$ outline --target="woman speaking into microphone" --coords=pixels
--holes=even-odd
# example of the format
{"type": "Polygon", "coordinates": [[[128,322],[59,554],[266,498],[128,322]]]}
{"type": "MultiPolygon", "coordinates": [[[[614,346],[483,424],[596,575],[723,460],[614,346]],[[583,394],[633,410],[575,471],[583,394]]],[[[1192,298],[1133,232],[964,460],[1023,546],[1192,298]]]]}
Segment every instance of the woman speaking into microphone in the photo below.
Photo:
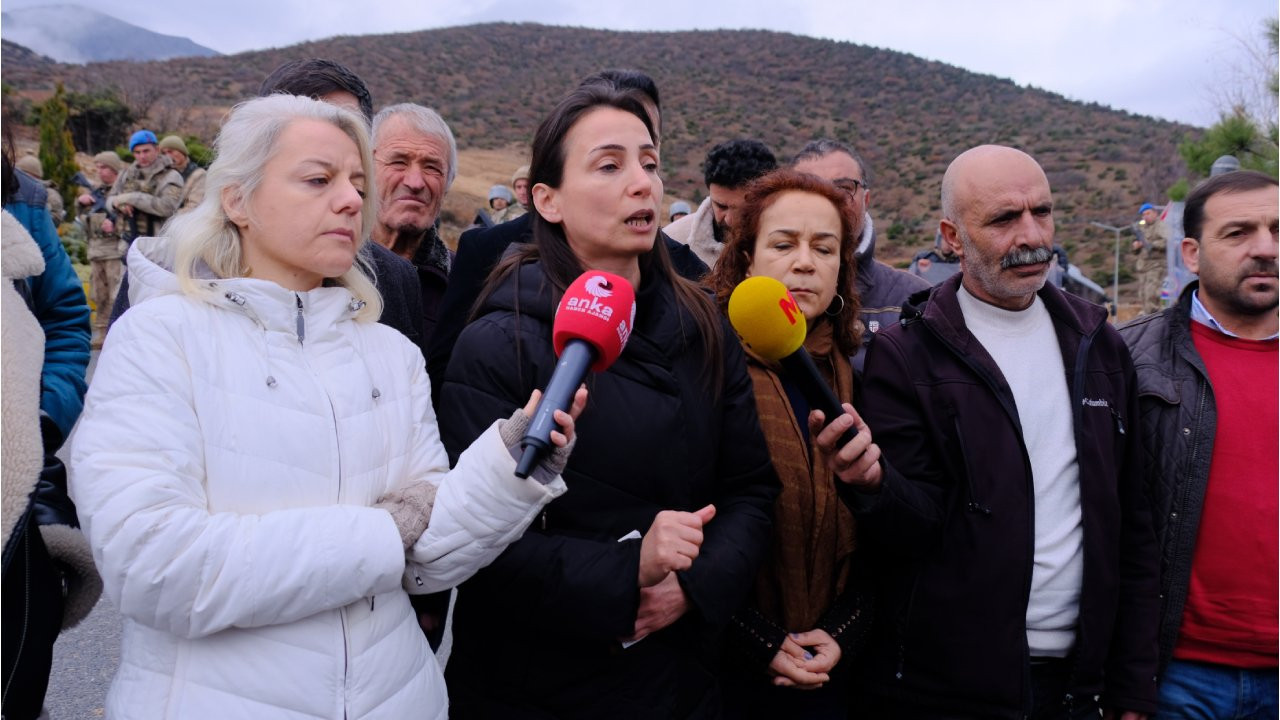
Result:
{"type": "MultiPolygon", "coordinates": [[[[750,604],[735,616],[731,641],[733,663],[726,670],[726,717],[846,718],[848,710],[849,655],[867,624],[866,602],[852,573],[855,540],[853,516],[838,496],[836,479],[847,480],[879,471],[869,433],[854,414],[840,416],[827,427],[821,411],[813,411],[796,377],[789,376],[777,363],[748,348],[749,371],[769,453],[783,487],[776,504],[770,551],[757,577],[750,604]],[[837,449],[837,437],[855,426],[860,432],[837,449]]],[[[781,169],[756,180],[748,189],[741,219],[708,280],[723,308],[732,309],[730,299],[744,279],[764,277],[778,282],[756,283],[777,289],[759,305],[776,313],[784,330],[796,309],[803,315],[803,352],[808,351],[821,377],[842,404],[852,402],[854,376],[850,359],[859,345],[858,297],[853,287],[857,227],[846,197],[836,186],[811,175],[781,169]]],[[[746,320],[764,325],[770,318],[756,312],[746,320]]],[[[762,333],[771,342],[767,332],[741,332],[747,343],[762,333]]]]}
{"type": "Polygon", "coordinates": [[[635,325],[621,354],[609,369],[587,376],[590,399],[564,476],[574,491],[555,501],[494,563],[459,588],[454,620],[454,647],[447,669],[453,717],[622,718],[719,716],[717,636],[747,594],[764,551],[776,481],[764,448],[742,351],[708,295],[675,274],[663,243],[656,242],[662,189],[654,129],[641,95],[602,84],[581,86],[562,99],[537,130],[532,150],[533,242],[509,255],[496,267],[452,356],[438,403],[444,442],[451,455],[462,451],[497,412],[509,413],[534,389],[546,387],[557,363],[552,340],[562,295],[584,271],[604,271],[623,278],[636,289],[635,325]]]}

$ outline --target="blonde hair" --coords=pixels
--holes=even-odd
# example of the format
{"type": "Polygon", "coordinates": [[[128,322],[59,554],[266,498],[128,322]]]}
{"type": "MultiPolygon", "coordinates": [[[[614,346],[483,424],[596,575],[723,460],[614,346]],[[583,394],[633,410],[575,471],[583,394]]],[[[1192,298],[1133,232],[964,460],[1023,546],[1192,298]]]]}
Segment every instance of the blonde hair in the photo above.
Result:
{"type": "Polygon", "coordinates": [[[241,239],[238,229],[225,212],[222,199],[225,190],[238,193],[247,205],[262,182],[264,167],[274,157],[280,136],[295,120],[309,119],[327,122],[344,132],[357,146],[366,180],[360,231],[356,244],[356,259],[351,268],[333,280],[365,304],[355,317],[359,321],[376,321],[382,313],[382,300],[361,251],[368,241],[376,219],[376,193],[373,187],[374,170],[369,136],[364,118],[337,106],[301,96],[273,95],[240,103],[230,113],[215,143],[216,158],[208,170],[204,200],[191,212],[173,217],[162,229],[161,234],[170,237],[175,247],[176,258],[174,269],[183,293],[196,294],[208,291],[196,273],[202,264],[217,277],[227,278],[243,276],[241,239]]]}

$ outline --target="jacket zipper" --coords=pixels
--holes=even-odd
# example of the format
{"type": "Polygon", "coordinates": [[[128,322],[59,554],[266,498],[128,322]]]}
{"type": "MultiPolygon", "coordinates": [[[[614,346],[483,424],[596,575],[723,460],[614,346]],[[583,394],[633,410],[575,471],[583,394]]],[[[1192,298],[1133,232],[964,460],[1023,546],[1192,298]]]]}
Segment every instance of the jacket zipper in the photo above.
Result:
{"type": "Polygon", "coordinates": [[[948,406],[948,411],[952,418],[953,424],[959,445],[966,486],[968,491],[969,501],[966,507],[967,511],[973,513],[977,512],[986,515],[991,515],[991,509],[979,502],[976,495],[974,476],[969,460],[969,456],[964,452],[963,448],[967,447],[957,412],[954,406],[948,406]]]}
{"type": "MultiPolygon", "coordinates": [[[[332,399],[318,376],[316,381],[322,391],[329,406],[333,432],[333,443],[337,468],[336,479],[337,485],[336,502],[341,504],[342,492],[342,464],[338,420],[332,399]]],[[[347,612],[346,608],[339,608],[339,616],[343,647],[343,682],[342,689],[343,717],[348,718],[347,702],[349,663],[350,654],[347,612]]],[[[300,296],[295,292],[296,314],[296,334],[300,346],[304,345],[305,335],[305,327],[304,306],[300,296]]],[[[302,359],[313,375],[317,375],[303,353],[302,359]]],[[[370,597],[371,612],[373,608],[373,601],[370,597]]]]}
{"type": "Polygon", "coordinates": [[[905,662],[905,638],[906,626],[914,608],[914,602],[919,581],[918,575],[913,581],[908,596],[905,611],[896,619],[897,655],[897,663],[894,676],[896,680],[902,680],[905,674],[904,670],[905,662]]]}
{"type": "Polygon", "coordinates": [[[300,345],[304,343],[305,335],[305,323],[303,309],[304,311],[303,303],[299,295],[295,292],[295,298],[297,311],[296,314],[296,333],[298,341],[300,345]]]}
{"type": "MultiPolygon", "coordinates": [[[[1021,452],[1030,495],[1034,499],[1034,483],[1030,461],[1015,404],[1010,408],[1010,400],[1000,392],[994,380],[985,369],[973,361],[927,323],[922,323],[932,335],[985,382],[1014,423],[1021,452]]],[[[1078,351],[1074,379],[1075,387],[1071,388],[1073,399],[1073,414],[1075,438],[1079,445],[1079,420],[1081,408],[1076,406],[1079,400],[1075,395],[1083,392],[1084,369],[1082,359],[1090,346],[1097,329],[1083,337],[1078,351]]],[[[1024,577],[1024,606],[1029,603],[1034,561],[1034,500],[1028,504],[1029,526],[1032,530],[1028,537],[1030,559],[1024,577]]],[[[1023,698],[1024,710],[1028,713],[1033,709],[1030,694],[1030,652],[1024,631],[1023,648],[1024,659],[1023,698]]],[[[923,313],[918,310],[911,320],[922,319],[923,313]]],[[[900,324],[908,325],[905,318],[900,324]]]]}
{"type": "Polygon", "coordinates": [[[342,692],[343,714],[344,719],[348,717],[348,683],[349,661],[350,650],[347,623],[347,613],[346,608],[339,608],[339,613],[343,647],[343,675],[342,692]]]}
{"type": "MultiPolygon", "coordinates": [[[[339,434],[338,429],[338,422],[332,400],[324,386],[317,380],[329,406],[332,420],[334,449],[337,466],[337,473],[336,477],[337,487],[336,502],[341,505],[342,491],[342,465],[339,434]]],[[[349,639],[347,629],[347,614],[345,608],[340,608],[340,615],[344,643],[343,670],[344,717],[346,717],[346,701],[349,648],[349,639]]],[[[300,312],[299,317],[299,328],[302,322],[300,312]]],[[[373,610],[371,598],[371,612],[373,610]]],[[[300,344],[302,339],[299,335],[300,344]]]]}
{"type": "MultiPolygon", "coordinates": [[[[1073,374],[1072,400],[1073,428],[1077,449],[1077,468],[1079,465],[1079,450],[1084,429],[1083,415],[1085,391],[1084,387],[1088,354],[1098,331],[1096,327],[1092,332],[1084,336],[1077,351],[1076,362],[1073,374]]],[[[1072,692],[1078,675],[1080,658],[1078,653],[1072,652],[1064,700],[1070,716],[1075,708],[1075,698],[1072,692]]],[[[1110,408],[1116,430],[1122,436],[1126,434],[1123,419],[1114,404],[1110,408]]],[[[1083,544],[1083,516],[1084,498],[1081,490],[1081,519],[1083,544]]],[[[1082,574],[1080,598],[1083,598],[1084,580],[1082,574]]],[[[1077,639],[1080,633],[1080,619],[1077,618],[1077,639]]]]}
{"type": "MultiPolygon", "coordinates": [[[[1200,430],[1209,387],[1208,380],[1203,378],[1199,381],[1200,389],[1195,418],[1195,436],[1186,473],[1175,497],[1172,510],[1175,516],[1170,519],[1171,526],[1167,534],[1171,537],[1178,537],[1178,528],[1184,520],[1187,499],[1196,470],[1200,447],[1204,434],[1200,430]]],[[[1172,588],[1172,576],[1180,564],[1181,552],[1181,544],[1174,541],[1168,576],[1170,584],[1166,587],[1162,581],[1161,590],[1162,595],[1169,595],[1172,588]]],[[[1159,635],[1165,634],[1164,620],[1162,616],[1159,635]]],[[[1158,669],[1163,674],[1164,667],[1158,669]]],[[[1185,611],[1185,598],[1182,606],[1185,611]]],[[[1165,661],[1164,656],[1160,660],[1165,661]]]]}

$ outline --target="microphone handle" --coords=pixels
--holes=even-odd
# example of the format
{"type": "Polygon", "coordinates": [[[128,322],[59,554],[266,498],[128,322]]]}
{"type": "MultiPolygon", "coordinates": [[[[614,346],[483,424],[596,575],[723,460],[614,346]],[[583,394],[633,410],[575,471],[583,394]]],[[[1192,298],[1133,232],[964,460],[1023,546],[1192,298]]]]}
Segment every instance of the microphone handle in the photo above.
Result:
{"type": "Polygon", "coordinates": [[[526,479],[537,464],[551,448],[550,433],[558,428],[553,415],[555,410],[568,410],[577,389],[582,383],[595,359],[596,351],[589,342],[575,339],[568,341],[559,359],[522,440],[524,451],[517,465],[515,476],[526,479]]]}
{"type": "MultiPolygon", "coordinates": [[[[836,396],[830,387],[823,379],[810,355],[802,346],[795,352],[781,359],[780,363],[789,376],[796,382],[812,409],[821,410],[824,414],[827,425],[845,412],[836,396]]],[[[856,428],[850,428],[840,438],[836,447],[841,448],[856,436],[856,428]]]]}

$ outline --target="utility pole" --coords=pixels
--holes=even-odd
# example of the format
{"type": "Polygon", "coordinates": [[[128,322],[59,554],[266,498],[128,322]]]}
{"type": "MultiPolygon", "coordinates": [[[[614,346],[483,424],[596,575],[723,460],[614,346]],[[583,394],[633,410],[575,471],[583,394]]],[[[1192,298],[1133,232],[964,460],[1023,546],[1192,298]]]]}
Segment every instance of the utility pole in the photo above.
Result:
{"type": "Polygon", "coordinates": [[[1113,271],[1113,291],[1112,308],[1111,312],[1113,317],[1118,317],[1119,293],[1118,282],[1120,259],[1120,239],[1121,233],[1127,230],[1132,231],[1131,226],[1115,226],[1095,221],[1091,221],[1091,225],[1107,230],[1112,231],[1115,235],[1115,263],[1113,271]]]}

